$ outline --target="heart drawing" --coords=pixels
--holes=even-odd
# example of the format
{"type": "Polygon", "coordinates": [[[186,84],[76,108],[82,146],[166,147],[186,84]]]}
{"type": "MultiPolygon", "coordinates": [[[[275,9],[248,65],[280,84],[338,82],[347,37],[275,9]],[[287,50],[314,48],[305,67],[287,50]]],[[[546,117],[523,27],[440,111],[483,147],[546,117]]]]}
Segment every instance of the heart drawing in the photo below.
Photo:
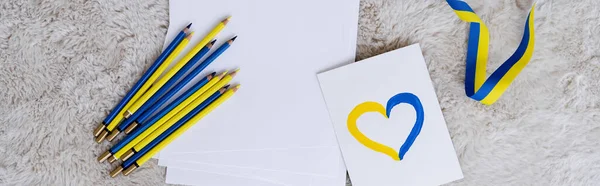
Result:
{"type": "Polygon", "coordinates": [[[413,144],[420,132],[424,121],[424,114],[423,107],[418,97],[414,94],[404,92],[406,93],[400,93],[395,95],[388,100],[386,107],[383,107],[380,103],[370,101],[364,102],[356,106],[349,114],[347,120],[347,126],[349,131],[355,139],[365,146],[373,150],[387,155],[397,161],[402,160],[404,156],[413,144]],[[406,103],[414,107],[416,114],[416,120],[413,127],[405,141],[400,148],[398,152],[395,149],[372,140],[364,135],[358,128],[356,122],[359,117],[365,113],[370,112],[375,112],[379,113],[388,119],[394,106],[402,103],[406,103]]]}

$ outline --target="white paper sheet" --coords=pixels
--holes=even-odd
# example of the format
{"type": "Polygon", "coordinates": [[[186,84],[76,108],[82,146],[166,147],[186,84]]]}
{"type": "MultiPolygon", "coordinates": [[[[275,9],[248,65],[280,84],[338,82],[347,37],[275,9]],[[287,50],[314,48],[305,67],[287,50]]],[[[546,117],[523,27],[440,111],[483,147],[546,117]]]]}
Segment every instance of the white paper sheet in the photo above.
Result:
{"type": "MultiPolygon", "coordinates": [[[[171,20],[167,38],[173,38],[175,34],[189,22],[193,23],[192,29],[197,32],[184,53],[186,52],[223,18],[232,15],[231,21],[219,36],[218,46],[236,34],[240,35],[231,48],[205,70],[203,75],[212,71],[221,71],[227,69],[241,68],[239,75],[232,81],[242,83],[242,88],[228,101],[222,105],[161,152],[160,158],[171,159],[179,153],[196,152],[194,153],[248,149],[292,148],[296,147],[337,146],[315,74],[325,69],[354,61],[358,13],[358,0],[347,1],[343,0],[321,1],[316,0],[289,2],[270,0],[238,1],[229,0],[217,1],[203,1],[179,0],[170,2],[170,14],[171,20]]],[[[314,162],[338,162],[339,156],[324,156],[312,160],[300,161],[288,166],[291,169],[303,169],[306,164],[314,162]]],[[[259,166],[269,165],[270,159],[253,159],[259,166]]],[[[328,168],[323,166],[314,166],[311,171],[316,172],[328,168]]],[[[183,161],[198,161],[196,157],[182,158],[175,157],[183,161]]],[[[336,172],[328,171],[325,176],[336,175],[336,172]]],[[[245,156],[242,152],[237,156],[245,156]]]]}
{"type": "Polygon", "coordinates": [[[461,179],[463,175],[434,90],[419,45],[415,44],[407,47],[376,56],[359,62],[319,74],[320,83],[350,177],[354,186],[418,185],[438,185],[461,179]],[[402,159],[397,162],[398,152],[408,139],[409,133],[418,135],[402,159]],[[417,113],[423,113],[422,128],[418,131],[417,113]],[[374,143],[388,147],[391,153],[385,153],[375,150],[385,148],[374,143]],[[390,104],[389,100],[398,100],[400,104],[390,104]],[[414,107],[404,101],[415,101],[414,107]],[[420,107],[417,102],[421,103],[423,112],[418,112],[420,107]],[[369,104],[378,106],[364,106],[365,101],[369,104]],[[383,114],[378,114],[376,110],[381,110],[383,114]],[[363,108],[366,112],[359,112],[363,108]]]}
{"type": "Polygon", "coordinates": [[[291,186],[344,186],[346,178],[346,168],[341,158],[337,168],[337,173],[336,177],[332,178],[320,176],[314,176],[275,171],[264,170],[251,168],[243,168],[206,164],[196,164],[194,170],[178,168],[180,164],[186,164],[186,162],[179,162],[175,161],[171,163],[172,165],[167,170],[167,183],[174,184],[203,185],[223,185],[228,184],[221,181],[222,177],[220,176],[231,176],[225,179],[234,179],[227,182],[242,182],[249,179],[253,179],[253,181],[242,184],[248,186],[265,184],[264,182],[271,184],[291,186]],[[201,180],[197,179],[190,179],[189,176],[196,174],[220,175],[211,177],[204,176],[205,179],[201,180]],[[189,173],[180,173],[183,171],[187,171],[189,173]]]}
{"type": "Polygon", "coordinates": [[[276,171],[280,171],[299,174],[314,175],[323,175],[332,177],[332,173],[336,173],[339,163],[330,159],[340,159],[340,152],[337,146],[331,147],[302,148],[286,149],[271,149],[249,150],[241,150],[221,152],[193,153],[173,153],[170,158],[162,157],[159,162],[159,165],[172,167],[171,161],[179,161],[186,160],[187,164],[177,164],[176,167],[180,168],[193,169],[198,164],[209,164],[245,168],[253,168],[276,171]],[[295,162],[305,162],[300,165],[295,162]],[[321,169],[317,170],[313,167],[320,167],[321,169]],[[264,161],[254,161],[259,159],[264,161]],[[243,156],[238,155],[243,153],[243,156]]]}
{"type": "Polygon", "coordinates": [[[193,185],[213,185],[232,186],[241,185],[264,186],[279,186],[284,185],[280,182],[277,182],[269,180],[263,180],[241,176],[235,176],[224,174],[219,174],[206,171],[193,170],[172,168],[168,168],[167,173],[166,183],[174,184],[193,185]]]}

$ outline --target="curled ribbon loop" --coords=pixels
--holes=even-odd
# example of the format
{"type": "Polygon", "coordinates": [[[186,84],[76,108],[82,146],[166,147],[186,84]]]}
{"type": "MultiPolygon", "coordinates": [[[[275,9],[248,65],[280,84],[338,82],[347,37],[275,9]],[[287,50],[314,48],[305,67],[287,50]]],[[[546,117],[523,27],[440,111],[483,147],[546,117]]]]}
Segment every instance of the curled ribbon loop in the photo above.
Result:
{"type": "Polygon", "coordinates": [[[462,1],[454,0],[447,0],[447,2],[461,20],[470,23],[470,28],[466,62],[466,66],[465,89],[467,96],[484,104],[490,105],[497,101],[516,77],[527,64],[530,60],[533,54],[534,46],[534,27],[533,20],[535,3],[532,7],[526,21],[524,34],[519,46],[512,56],[508,59],[495,71],[486,80],[486,68],[488,55],[489,39],[489,33],[487,28],[480,18],[474,12],[468,4],[462,1]]]}

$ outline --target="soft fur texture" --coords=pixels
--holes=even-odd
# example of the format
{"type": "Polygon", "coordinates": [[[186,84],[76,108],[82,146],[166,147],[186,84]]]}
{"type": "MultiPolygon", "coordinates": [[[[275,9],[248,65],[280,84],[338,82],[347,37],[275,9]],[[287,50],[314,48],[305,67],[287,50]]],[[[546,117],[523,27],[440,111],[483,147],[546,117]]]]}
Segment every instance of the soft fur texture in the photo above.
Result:
{"type": "MultiPolygon", "coordinates": [[[[420,43],[464,173],[465,178],[449,185],[596,185],[600,180],[600,50],[600,7],[597,0],[584,0],[573,2],[566,0],[538,0],[535,17],[536,43],[533,59],[499,101],[491,106],[485,106],[466,97],[464,91],[465,56],[468,24],[460,21],[443,0],[362,0],[360,14],[357,57],[363,59],[414,43],[420,43]]],[[[91,131],[125,94],[160,52],[168,23],[168,2],[164,0],[138,0],[128,1],[106,0],[2,0],[0,4],[0,120],[0,185],[164,185],[164,168],[158,167],[155,162],[148,163],[128,177],[109,178],[106,172],[113,168],[106,163],[100,164],[94,159],[108,147],[109,143],[97,144],[91,139],[91,131]]],[[[524,22],[532,0],[513,0],[485,1],[467,0],[488,26],[491,33],[490,57],[488,74],[492,72],[515,50],[522,36],[524,22]]]]}

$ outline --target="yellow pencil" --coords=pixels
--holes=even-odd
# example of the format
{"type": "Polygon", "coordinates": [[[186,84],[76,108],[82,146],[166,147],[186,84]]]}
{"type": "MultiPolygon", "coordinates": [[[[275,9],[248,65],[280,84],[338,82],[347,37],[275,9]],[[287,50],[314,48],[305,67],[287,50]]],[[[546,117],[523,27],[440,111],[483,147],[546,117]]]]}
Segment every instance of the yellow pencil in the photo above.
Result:
{"type": "MultiPolygon", "coordinates": [[[[123,150],[129,150],[123,154],[120,158],[124,161],[126,160],[134,154],[138,152],[143,148],[149,143],[156,138],[165,131],[182,118],[199,105],[216,92],[222,87],[229,83],[233,78],[239,70],[235,70],[235,71],[223,77],[218,83],[214,85],[207,91],[203,93],[200,97],[196,98],[193,102],[189,104],[183,109],[175,115],[169,119],[153,131],[150,131],[150,128],[143,133],[152,132],[146,136],[140,141],[136,144],[131,149],[125,148],[120,149],[123,150]]],[[[132,144],[135,140],[131,142],[132,144]]]]}
{"type": "Polygon", "coordinates": [[[193,32],[185,37],[181,42],[165,60],[148,79],[142,86],[134,95],[132,98],[115,117],[106,127],[107,130],[103,130],[96,138],[96,142],[100,142],[103,141],[110,131],[123,119],[123,115],[130,106],[135,103],[137,99],[144,95],[147,90],[151,87],[155,80],[159,78],[162,73],[167,69],[170,64],[189,43],[192,36],[193,32]],[[114,125],[111,127],[109,126],[114,125]]]}
{"type": "Polygon", "coordinates": [[[116,159],[120,159],[127,158],[134,153],[128,154],[127,153],[128,157],[123,155],[134,146],[141,141],[147,136],[174,116],[188,105],[205,93],[205,92],[216,85],[220,80],[224,78],[227,71],[224,71],[221,75],[217,76],[210,80],[207,84],[193,94],[187,98],[176,107],[170,111],[166,114],[154,124],[150,123],[146,124],[151,126],[146,129],[146,130],[137,136],[130,142],[120,149],[113,155],[116,159]]]}
{"type": "Polygon", "coordinates": [[[112,155],[116,159],[121,159],[126,152],[130,149],[163,124],[193,101],[220,81],[227,72],[227,70],[221,74],[213,78],[205,85],[191,95],[170,111],[157,121],[154,123],[148,123],[145,125],[150,125],[149,127],[120,149],[112,155]]]}
{"type": "Polygon", "coordinates": [[[217,107],[228,99],[238,90],[240,85],[238,85],[233,88],[228,90],[222,95],[212,103],[199,113],[188,121],[182,126],[166,138],[145,154],[138,159],[134,164],[124,170],[123,174],[127,176],[132,172],[138,167],[143,165],[147,161],[178,137],[199,121],[207,115],[217,107]]]}
{"type": "Polygon", "coordinates": [[[132,105],[127,110],[124,114],[124,117],[127,118],[140,108],[155,92],[159,89],[178,71],[195,55],[219,33],[226,25],[229,21],[230,17],[221,22],[204,38],[189,52],[172,68],[157,82],[152,85],[154,86],[138,100],[132,105]]]}
{"type": "MultiPolygon", "coordinates": [[[[124,118],[128,118],[130,116],[138,109],[142,106],[145,101],[146,101],[159,89],[192,58],[197,53],[217,35],[225,26],[229,22],[230,16],[217,25],[214,29],[193,48],[166,73],[165,75],[152,85],[152,87],[138,99],[129,107],[125,107],[125,112],[122,114],[124,118]]],[[[107,131],[111,131],[120,123],[115,120],[114,119],[107,127],[107,131]]]]}

